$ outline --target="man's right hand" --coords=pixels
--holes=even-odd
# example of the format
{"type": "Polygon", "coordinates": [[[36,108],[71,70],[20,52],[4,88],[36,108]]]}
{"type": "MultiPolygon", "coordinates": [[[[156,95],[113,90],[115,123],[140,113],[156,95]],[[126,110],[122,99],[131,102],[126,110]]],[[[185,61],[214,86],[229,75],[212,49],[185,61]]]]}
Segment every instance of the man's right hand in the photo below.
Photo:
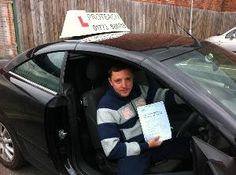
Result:
{"type": "Polygon", "coordinates": [[[160,141],[160,136],[158,136],[154,138],[147,141],[147,142],[149,146],[149,148],[154,148],[160,146],[162,143],[161,139],[160,141]]]}

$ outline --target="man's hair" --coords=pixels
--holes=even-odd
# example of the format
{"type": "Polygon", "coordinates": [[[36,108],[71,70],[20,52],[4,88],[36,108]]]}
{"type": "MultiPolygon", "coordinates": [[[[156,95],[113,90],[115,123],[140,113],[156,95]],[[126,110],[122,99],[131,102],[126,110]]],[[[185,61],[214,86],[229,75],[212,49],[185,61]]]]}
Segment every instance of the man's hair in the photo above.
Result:
{"type": "Polygon", "coordinates": [[[108,71],[108,78],[111,78],[112,72],[118,72],[122,70],[128,69],[129,70],[133,73],[133,72],[132,68],[128,65],[123,63],[119,63],[115,65],[112,65],[108,71]]]}

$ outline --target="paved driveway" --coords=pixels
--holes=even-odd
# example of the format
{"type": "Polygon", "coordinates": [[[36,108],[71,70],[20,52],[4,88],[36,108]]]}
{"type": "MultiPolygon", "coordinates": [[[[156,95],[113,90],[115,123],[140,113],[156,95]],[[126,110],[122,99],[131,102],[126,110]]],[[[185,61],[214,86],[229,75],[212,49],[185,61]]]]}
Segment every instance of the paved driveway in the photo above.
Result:
{"type": "Polygon", "coordinates": [[[25,166],[22,168],[16,171],[12,171],[6,168],[0,163],[0,175],[43,175],[39,170],[29,165],[25,166]]]}

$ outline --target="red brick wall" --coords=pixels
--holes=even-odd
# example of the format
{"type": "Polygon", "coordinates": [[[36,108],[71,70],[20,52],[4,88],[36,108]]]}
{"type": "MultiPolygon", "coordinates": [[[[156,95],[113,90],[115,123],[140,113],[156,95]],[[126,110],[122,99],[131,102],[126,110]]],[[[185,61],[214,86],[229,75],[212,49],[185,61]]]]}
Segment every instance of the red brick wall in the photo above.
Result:
{"type": "MultiPolygon", "coordinates": [[[[236,1],[234,0],[193,0],[193,4],[194,8],[198,8],[203,9],[217,11],[232,11],[230,12],[236,11],[236,1]]],[[[168,4],[175,5],[179,6],[190,7],[191,1],[192,0],[137,0],[137,1],[153,3],[164,4],[168,4]]]]}
{"type": "Polygon", "coordinates": [[[12,3],[11,1],[1,0],[0,1],[0,52],[2,57],[7,56],[15,56],[17,51],[16,50],[16,40],[15,35],[13,18],[12,3]]]}
{"type": "Polygon", "coordinates": [[[236,12],[236,1],[234,0],[225,0],[224,3],[223,7],[223,11],[227,11],[236,12]]]}

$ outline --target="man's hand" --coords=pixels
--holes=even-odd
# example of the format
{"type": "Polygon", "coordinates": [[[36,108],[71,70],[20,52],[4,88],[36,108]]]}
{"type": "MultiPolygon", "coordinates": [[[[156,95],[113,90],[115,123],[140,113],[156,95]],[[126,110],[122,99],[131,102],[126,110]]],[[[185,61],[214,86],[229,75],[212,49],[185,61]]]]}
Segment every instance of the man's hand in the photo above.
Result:
{"type": "Polygon", "coordinates": [[[161,139],[160,141],[160,136],[158,136],[154,138],[147,141],[147,142],[149,146],[149,148],[154,148],[160,146],[162,143],[161,139]]]}

